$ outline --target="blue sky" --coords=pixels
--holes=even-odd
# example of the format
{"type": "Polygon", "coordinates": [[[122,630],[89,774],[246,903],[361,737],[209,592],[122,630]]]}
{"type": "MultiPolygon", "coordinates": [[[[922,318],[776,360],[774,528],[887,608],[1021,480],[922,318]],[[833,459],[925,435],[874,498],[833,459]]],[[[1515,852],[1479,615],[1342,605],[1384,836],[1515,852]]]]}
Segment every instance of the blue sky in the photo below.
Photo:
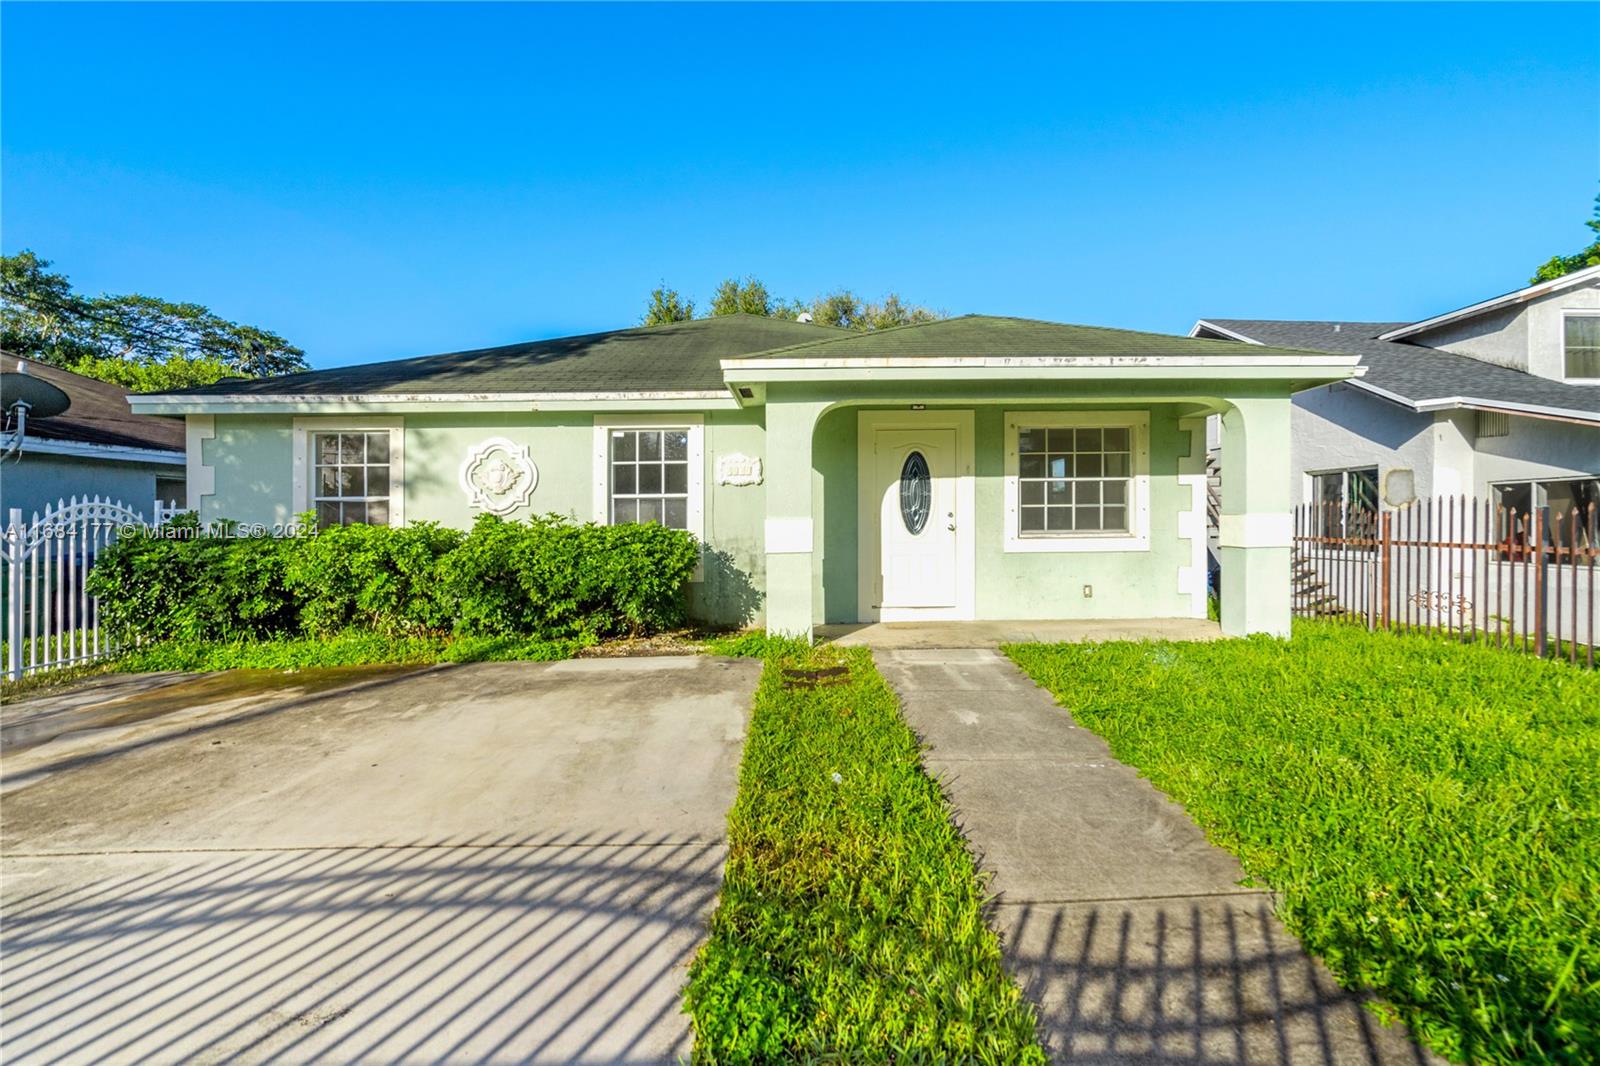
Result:
{"type": "Polygon", "coordinates": [[[957,314],[977,311],[1181,333],[1200,316],[1412,319],[1520,286],[1540,260],[1582,247],[1600,171],[1600,5],[689,6],[6,5],[0,18],[0,245],[49,257],[84,291],[138,291],[197,303],[290,337],[319,367],[630,325],[660,279],[702,302],[719,277],[754,272],[780,294],[806,297],[844,285],[871,297],[889,290],[957,314]]]}

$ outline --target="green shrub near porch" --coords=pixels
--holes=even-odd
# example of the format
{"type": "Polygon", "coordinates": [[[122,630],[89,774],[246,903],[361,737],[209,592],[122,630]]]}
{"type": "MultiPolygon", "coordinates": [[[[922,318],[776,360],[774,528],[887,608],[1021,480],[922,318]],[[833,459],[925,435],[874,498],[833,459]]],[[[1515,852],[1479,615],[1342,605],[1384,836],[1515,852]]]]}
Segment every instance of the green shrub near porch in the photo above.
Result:
{"type": "Polygon", "coordinates": [[[918,741],[899,715],[898,702],[864,650],[809,649],[801,642],[745,639],[723,650],[764,651],[766,660],[743,756],[737,800],[730,814],[725,879],[707,939],[692,966],[685,999],[693,1020],[696,1061],[727,1063],[790,1061],[881,1061],[1043,1064],[1032,1008],[1003,968],[999,942],[984,920],[982,883],[940,787],[922,768],[918,741]],[[785,671],[839,670],[811,681],[785,671]]]}
{"type": "Polygon", "coordinates": [[[700,548],[689,534],[655,525],[598,526],[549,516],[516,523],[485,514],[465,533],[427,522],[398,527],[355,525],[316,530],[308,515],[300,533],[281,537],[204,535],[192,521],[156,536],[124,536],[102,551],[88,579],[88,591],[99,598],[102,622],[109,630],[146,643],[170,641],[215,644],[311,637],[320,639],[354,630],[398,639],[406,636],[521,637],[555,641],[586,641],[619,634],[637,634],[681,624],[685,614],[684,587],[698,562],[700,548]]]}

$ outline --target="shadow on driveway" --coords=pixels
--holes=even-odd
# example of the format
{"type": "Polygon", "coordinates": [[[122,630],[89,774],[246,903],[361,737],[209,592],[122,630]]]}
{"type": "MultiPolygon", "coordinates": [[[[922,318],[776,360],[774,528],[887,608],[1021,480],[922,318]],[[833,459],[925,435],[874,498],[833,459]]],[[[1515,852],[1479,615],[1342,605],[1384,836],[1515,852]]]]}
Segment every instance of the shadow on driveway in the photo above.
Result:
{"type": "MultiPolygon", "coordinates": [[[[682,968],[692,955],[721,880],[722,845],[632,838],[532,840],[305,851],[116,856],[114,861],[83,860],[76,883],[23,900],[6,918],[5,1019],[7,1061],[392,1061],[668,1061],[689,1050],[678,1012],[682,968]]],[[[58,860],[12,857],[8,872],[27,881],[34,866],[58,860]]]]}
{"type": "Polygon", "coordinates": [[[1333,1064],[1424,1063],[1436,1061],[1397,1030],[1382,1026],[1363,1004],[1363,998],[1339,987],[1276,920],[1265,896],[1239,895],[1208,898],[1067,904],[1000,904],[996,916],[1006,932],[1006,960],[1037,1007],[1060,1061],[1089,1066],[1140,1064],[1333,1064]]]}

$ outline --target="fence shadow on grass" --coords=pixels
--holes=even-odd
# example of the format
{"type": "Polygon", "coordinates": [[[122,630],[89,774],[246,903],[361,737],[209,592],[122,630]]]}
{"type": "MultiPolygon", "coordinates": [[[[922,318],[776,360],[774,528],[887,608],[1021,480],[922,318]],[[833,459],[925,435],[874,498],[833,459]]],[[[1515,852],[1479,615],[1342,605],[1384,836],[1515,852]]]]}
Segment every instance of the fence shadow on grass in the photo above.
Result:
{"type": "Polygon", "coordinates": [[[999,904],[993,918],[1004,931],[1006,962],[1040,1012],[1042,1034],[1055,1061],[1080,1066],[1176,1066],[1180,1064],[1417,1064],[1437,1061],[1397,1028],[1384,1027],[1362,1004],[1361,998],[1341,989],[1274,918],[1265,897],[1251,894],[1190,899],[1071,903],[999,904]]]}
{"type": "Polygon", "coordinates": [[[100,857],[11,857],[10,873],[26,875],[8,900],[1,1013],[8,1062],[431,1061],[671,1062],[688,1051],[687,1021],[678,1007],[682,979],[721,880],[722,844],[617,837],[502,840],[347,849],[118,856],[115,865],[100,857]]]}

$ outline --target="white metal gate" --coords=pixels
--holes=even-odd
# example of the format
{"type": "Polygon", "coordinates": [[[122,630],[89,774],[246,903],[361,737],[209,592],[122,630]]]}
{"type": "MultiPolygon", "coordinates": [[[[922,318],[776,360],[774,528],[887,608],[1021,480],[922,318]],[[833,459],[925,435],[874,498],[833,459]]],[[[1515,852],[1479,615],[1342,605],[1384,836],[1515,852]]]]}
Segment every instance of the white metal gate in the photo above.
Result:
{"type": "Polygon", "coordinates": [[[30,673],[93,661],[116,650],[111,635],[100,631],[98,601],[86,592],[86,578],[97,554],[129,527],[147,527],[142,515],[125,504],[96,496],[63,500],[25,522],[21,509],[11,509],[5,532],[5,618],[4,631],[6,676],[14,680],[30,673]]]}

